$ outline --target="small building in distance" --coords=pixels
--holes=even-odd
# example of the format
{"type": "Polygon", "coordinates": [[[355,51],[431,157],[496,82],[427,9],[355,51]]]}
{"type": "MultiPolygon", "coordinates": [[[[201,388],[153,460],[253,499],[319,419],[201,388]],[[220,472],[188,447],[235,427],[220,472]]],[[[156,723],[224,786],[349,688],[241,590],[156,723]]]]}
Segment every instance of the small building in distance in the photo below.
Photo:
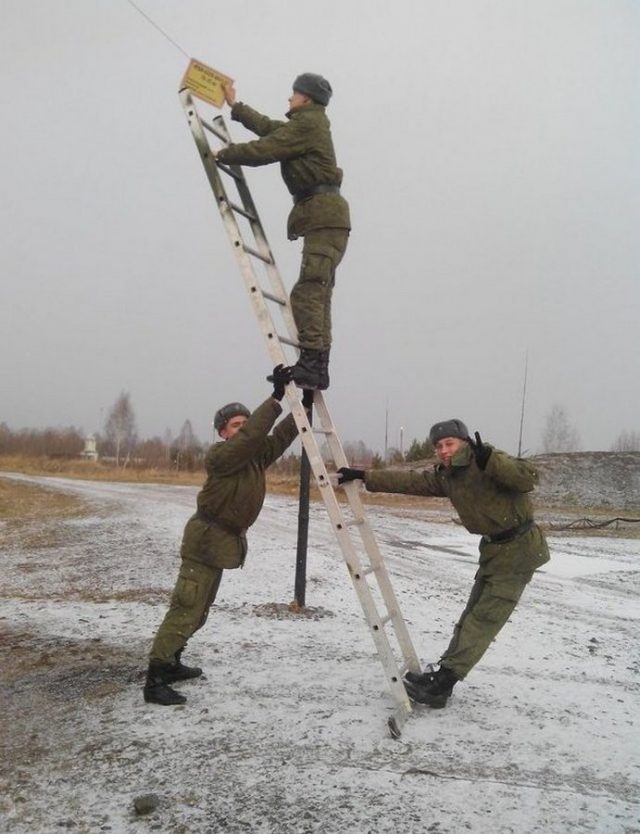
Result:
{"type": "Polygon", "coordinates": [[[95,435],[88,435],[84,440],[85,445],[83,450],[80,455],[84,460],[96,461],[99,459],[99,455],[97,451],[97,443],[95,435]]]}

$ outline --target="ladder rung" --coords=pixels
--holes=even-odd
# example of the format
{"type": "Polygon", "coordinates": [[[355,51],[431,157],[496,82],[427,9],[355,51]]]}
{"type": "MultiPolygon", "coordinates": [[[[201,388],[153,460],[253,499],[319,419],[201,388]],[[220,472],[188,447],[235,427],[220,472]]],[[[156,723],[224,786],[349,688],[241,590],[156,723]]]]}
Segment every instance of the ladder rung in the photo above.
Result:
{"type": "Polygon", "coordinates": [[[235,212],[239,214],[252,221],[257,221],[258,218],[252,213],[237,205],[229,201],[228,204],[231,209],[235,212]]]}
{"type": "Polygon", "coordinates": [[[384,627],[392,618],[392,614],[389,614],[384,617],[380,619],[380,626],[384,627]]]}
{"type": "Polygon", "coordinates": [[[272,264],[273,260],[271,256],[266,256],[249,246],[243,243],[243,247],[244,251],[268,264],[272,264]]]}
{"type": "Polygon", "coordinates": [[[299,343],[296,341],[284,336],[278,334],[277,337],[281,343],[286,344],[295,348],[299,348],[299,343]]]}
{"type": "MultiPolygon", "coordinates": [[[[364,525],[365,521],[364,517],[360,518],[355,518],[344,522],[344,526],[347,527],[357,526],[364,525]]],[[[363,576],[370,572],[374,570],[373,568],[370,568],[363,572],[363,576]]]]}
{"type": "Polygon", "coordinates": [[[226,136],[222,133],[217,130],[214,126],[206,121],[201,119],[201,122],[204,128],[213,134],[227,145],[228,140],[226,136]]]}
{"type": "Polygon", "coordinates": [[[276,303],[283,306],[286,306],[287,300],[263,290],[261,290],[262,296],[267,299],[276,303]]]}
{"type": "Polygon", "coordinates": [[[330,435],[335,434],[335,430],[333,429],[328,429],[312,426],[312,430],[314,434],[326,435],[330,435]]]}
{"type": "Polygon", "coordinates": [[[231,168],[216,160],[217,168],[237,180],[243,180],[242,174],[234,172],[231,168]]]}

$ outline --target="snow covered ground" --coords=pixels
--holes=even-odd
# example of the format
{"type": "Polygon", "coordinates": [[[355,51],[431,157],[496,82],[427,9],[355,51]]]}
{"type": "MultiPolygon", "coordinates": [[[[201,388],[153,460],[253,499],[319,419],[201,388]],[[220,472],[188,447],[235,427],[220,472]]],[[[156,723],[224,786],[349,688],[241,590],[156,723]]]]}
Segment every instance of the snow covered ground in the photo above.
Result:
{"type": "MultiPolygon", "coordinates": [[[[83,482],[20,476],[22,480],[78,494],[94,507],[89,516],[48,524],[46,545],[34,535],[3,533],[0,609],[3,756],[0,765],[0,831],[33,834],[58,831],[287,834],[517,832],[640,832],[638,703],[640,660],[638,653],[640,539],[551,535],[552,562],[537,574],[508,625],[444,710],[417,709],[396,741],[387,735],[386,720],[393,706],[355,594],[321,506],[314,506],[310,536],[307,605],[317,610],[317,617],[275,617],[273,603],[288,603],[293,596],[297,503],[289,497],[270,496],[250,536],[250,553],[244,570],[227,571],[208,623],[191,641],[184,660],[204,666],[206,677],[179,685],[189,702],[180,708],[145,705],[140,692],[150,639],[164,614],[177,569],[180,534],[194,507],[195,488],[83,482]],[[155,793],[157,805],[149,815],[136,816],[133,799],[155,793]]],[[[427,512],[370,507],[370,513],[416,648],[425,662],[438,657],[465,602],[475,572],[477,539],[455,524],[426,520],[427,512]]]]}

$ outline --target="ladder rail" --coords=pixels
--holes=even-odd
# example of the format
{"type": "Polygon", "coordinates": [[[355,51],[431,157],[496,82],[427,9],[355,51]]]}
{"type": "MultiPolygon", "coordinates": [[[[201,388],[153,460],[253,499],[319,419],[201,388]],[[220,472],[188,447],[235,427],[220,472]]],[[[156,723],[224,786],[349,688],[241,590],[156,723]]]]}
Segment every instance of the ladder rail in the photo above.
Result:
{"type": "MultiPolygon", "coordinates": [[[[267,349],[273,364],[289,364],[276,333],[276,329],[262,293],[262,288],[249,254],[245,250],[245,243],[230,200],[218,171],[218,167],[205,134],[202,121],[188,89],[180,91],[180,97],[206,173],[222,218],[224,226],[239,264],[243,279],[256,315],[266,339],[267,349]]],[[[243,190],[238,189],[243,201],[243,209],[259,219],[250,222],[252,229],[257,224],[261,231],[260,238],[255,240],[264,258],[275,264],[274,258],[262,229],[257,211],[247,187],[242,169],[236,166],[230,166],[234,172],[236,185],[241,182],[245,185],[243,190]]],[[[287,306],[282,308],[282,314],[292,341],[297,338],[297,333],[291,312],[287,317],[287,306]]],[[[281,280],[271,287],[277,295],[279,291],[282,298],[288,296],[281,280]]],[[[217,135],[222,134],[229,138],[226,130],[219,129],[217,135]]],[[[265,263],[268,273],[272,276],[273,270],[265,263]]],[[[218,116],[215,121],[223,121],[218,116]]]]}
{"type": "MultiPolygon", "coordinates": [[[[394,594],[395,610],[391,609],[386,601],[388,615],[381,615],[366,578],[369,572],[360,559],[343,513],[332,486],[324,461],[320,455],[305,413],[302,420],[298,423],[297,405],[300,401],[291,383],[286,393],[300,431],[301,439],[309,458],[310,464],[336,536],[340,545],[354,588],[359,599],[377,651],[387,678],[388,685],[395,699],[407,715],[411,712],[411,705],[398,670],[398,664],[389,639],[384,629],[385,622],[391,621],[397,627],[397,602],[394,594]]],[[[322,399],[316,391],[314,402],[322,399]]],[[[415,656],[417,669],[421,668],[415,656]]],[[[385,567],[381,559],[381,567],[385,567]]]]}
{"type": "MultiPolygon", "coordinates": [[[[343,487],[354,517],[365,521],[358,528],[371,564],[377,570],[376,577],[382,591],[384,601],[389,611],[400,612],[400,607],[388,574],[387,569],[361,498],[358,485],[352,481],[343,487]]],[[[420,664],[403,617],[393,615],[393,626],[405,660],[415,672],[420,670],[420,664]]],[[[337,468],[348,465],[347,459],[335,429],[327,434],[327,441],[337,468]]],[[[315,395],[314,404],[323,429],[333,425],[323,397],[315,395]]]]}
{"type": "MultiPolygon", "coordinates": [[[[259,251],[269,254],[268,260],[265,264],[265,270],[273,293],[279,297],[288,298],[288,293],[280,274],[261,222],[258,211],[241,168],[237,169],[242,175],[235,182],[244,212],[252,217],[247,217],[259,251]]],[[[289,338],[297,342],[297,330],[290,307],[282,312],[289,338]]],[[[232,142],[222,116],[218,116],[214,119],[218,132],[224,136],[228,145],[232,142]]]]}

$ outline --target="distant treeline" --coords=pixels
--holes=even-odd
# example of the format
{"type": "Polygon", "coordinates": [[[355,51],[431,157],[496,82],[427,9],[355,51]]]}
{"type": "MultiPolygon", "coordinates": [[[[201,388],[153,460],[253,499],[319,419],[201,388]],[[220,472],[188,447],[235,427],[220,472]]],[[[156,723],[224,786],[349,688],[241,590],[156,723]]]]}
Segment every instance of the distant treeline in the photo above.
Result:
{"type": "Polygon", "coordinates": [[[85,443],[84,435],[77,429],[73,427],[58,429],[47,428],[43,430],[27,429],[13,431],[4,423],[0,423],[0,455],[6,455],[23,456],[78,457],[84,449],[85,443]]]}
{"type": "MultiPolygon", "coordinates": [[[[92,436],[97,454],[102,464],[138,468],[169,469],[184,471],[196,471],[204,468],[204,460],[208,444],[202,444],[194,435],[190,422],[186,421],[177,437],[172,437],[168,431],[163,438],[138,439],[133,433],[128,436],[126,443],[117,444],[117,439],[108,434],[92,436]]],[[[87,435],[75,427],[13,430],[5,423],[0,423],[0,456],[43,457],[76,459],[85,456],[87,435]]],[[[386,462],[381,455],[368,447],[363,441],[346,441],[343,447],[348,460],[353,464],[369,468],[380,468],[386,465],[428,458],[434,453],[428,439],[422,442],[414,439],[405,455],[396,449],[388,449],[386,462]]],[[[290,453],[282,457],[272,468],[283,474],[298,474],[300,466],[300,454],[290,453]]]]}

